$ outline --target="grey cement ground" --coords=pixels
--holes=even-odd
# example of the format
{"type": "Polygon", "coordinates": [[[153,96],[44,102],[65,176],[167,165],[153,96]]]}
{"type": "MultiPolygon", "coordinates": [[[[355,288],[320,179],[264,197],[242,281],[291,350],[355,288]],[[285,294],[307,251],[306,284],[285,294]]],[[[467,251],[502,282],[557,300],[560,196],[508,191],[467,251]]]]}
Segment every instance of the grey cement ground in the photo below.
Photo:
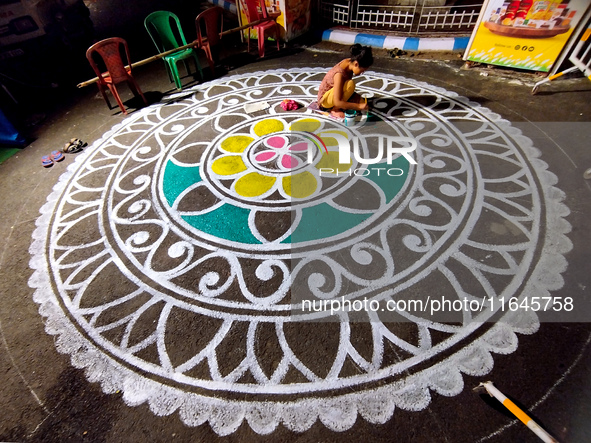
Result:
{"type": "MultiPolygon", "coordinates": [[[[55,351],[54,337],[47,334],[27,282],[31,274],[28,250],[40,207],[74,155],[48,169],[40,166],[41,156],[61,147],[72,136],[91,143],[124,118],[117,109],[109,110],[94,88],[90,87],[77,93],[36,128],[32,143],[0,166],[0,189],[4,190],[0,208],[0,295],[0,441],[104,441],[115,442],[166,441],[209,441],[219,439],[207,424],[194,428],[185,427],[176,414],[166,417],[155,417],[145,404],[138,407],[126,407],[119,394],[103,395],[99,386],[86,380],[83,371],[73,368],[68,357],[55,351]]],[[[483,70],[461,71],[462,62],[455,56],[450,60],[432,60],[379,58],[373,67],[375,71],[392,73],[446,88],[490,108],[522,129],[542,152],[542,157],[559,180],[558,186],[566,193],[566,204],[571,210],[568,220],[574,228],[569,236],[575,247],[566,257],[570,265],[564,274],[565,286],[555,294],[575,297],[582,314],[578,323],[543,323],[539,332],[531,336],[521,336],[517,351],[509,355],[496,355],[494,370],[484,378],[493,380],[562,442],[579,442],[591,440],[591,426],[588,419],[591,413],[591,326],[586,323],[591,285],[589,231],[591,184],[583,179],[583,171],[591,165],[589,122],[591,118],[591,83],[583,78],[556,82],[534,97],[529,94],[536,77],[529,75],[482,75],[483,70]]],[[[470,391],[481,379],[465,376],[465,390],[458,396],[447,398],[433,394],[431,406],[420,412],[396,411],[393,418],[384,425],[370,425],[360,418],[351,430],[335,434],[318,422],[307,432],[298,434],[281,427],[269,436],[258,436],[245,423],[226,441],[358,441],[473,442],[489,436],[491,442],[535,442],[537,438],[501,408],[470,391]]],[[[238,73],[286,67],[331,66],[342,57],[328,45],[317,45],[310,49],[241,66],[230,73],[238,73]]],[[[150,99],[158,99],[171,88],[162,65],[154,64],[137,70],[137,79],[150,99]]]]}

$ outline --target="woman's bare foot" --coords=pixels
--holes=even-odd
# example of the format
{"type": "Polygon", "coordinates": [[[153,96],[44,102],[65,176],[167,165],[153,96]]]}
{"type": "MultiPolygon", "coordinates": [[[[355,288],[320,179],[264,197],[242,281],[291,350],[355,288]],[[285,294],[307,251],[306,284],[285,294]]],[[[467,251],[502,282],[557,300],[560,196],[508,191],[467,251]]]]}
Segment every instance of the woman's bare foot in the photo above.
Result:
{"type": "Polygon", "coordinates": [[[340,109],[335,109],[333,108],[330,113],[331,116],[335,118],[344,119],[345,115],[343,111],[340,109]]]}

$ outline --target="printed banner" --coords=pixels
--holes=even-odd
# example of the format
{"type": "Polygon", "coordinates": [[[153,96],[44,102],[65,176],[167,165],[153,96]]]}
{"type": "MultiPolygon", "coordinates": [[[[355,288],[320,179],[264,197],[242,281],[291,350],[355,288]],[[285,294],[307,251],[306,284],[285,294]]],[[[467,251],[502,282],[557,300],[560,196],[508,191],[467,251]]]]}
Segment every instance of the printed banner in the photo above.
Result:
{"type": "Polygon", "coordinates": [[[478,26],[474,30],[470,44],[464,56],[465,60],[516,68],[548,72],[564,47],[589,4],[588,0],[523,0],[519,1],[489,0],[483,8],[478,26]]]}
{"type": "MultiPolygon", "coordinates": [[[[281,13],[277,18],[277,22],[280,26],[281,32],[281,38],[286,41],[290,41],[308,31],[311,23],[310,0],[264,0],[269,13],[281,13]]],[[[241,25],[245,25],[249,22],[245,11],[247,10],[246,0],[239,0],[238,3],[239,16],[241,25]]],[[[250,38],[257,39],[257,33],[254,29],[250,31],[250,38]]],[[[246,38],[248,34],[248,30],[244,30],[242,35],[246,38]]]]}
{"type": "Polygon", "coordinates": [[[5,0],[0,2],[0,46],[6,46],[43,35],[45,33],[42,27],[35,7],[30,2],[5,0]]]}

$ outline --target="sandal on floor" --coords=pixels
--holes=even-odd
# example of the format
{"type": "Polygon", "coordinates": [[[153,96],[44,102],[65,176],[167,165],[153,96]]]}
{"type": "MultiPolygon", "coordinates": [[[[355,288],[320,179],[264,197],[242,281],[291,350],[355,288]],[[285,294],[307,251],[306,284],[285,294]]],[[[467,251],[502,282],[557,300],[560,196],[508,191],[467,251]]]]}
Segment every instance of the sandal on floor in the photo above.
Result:
{"type": "Polygon", "coordinates": [[[72,138],[65,146],[63,150],[64,153],[73,153],[81,151],[83,147],[87,146],[87,143],[83,142],[83,141],[77,138],[72,138]]]}
{"type": "Polygon", "coordinates": [[[48,156],[47,155],[42,157],[42,163],[43,167],[51,167],[54,163],[52,159],[48,156]]]}
{"type": "Polygon", "coordinates": [[[51,160],[54,162],[58,162],[62,161],[65,157],[64,154],[59,151],[52,151],[50,155],[51,160]]]}

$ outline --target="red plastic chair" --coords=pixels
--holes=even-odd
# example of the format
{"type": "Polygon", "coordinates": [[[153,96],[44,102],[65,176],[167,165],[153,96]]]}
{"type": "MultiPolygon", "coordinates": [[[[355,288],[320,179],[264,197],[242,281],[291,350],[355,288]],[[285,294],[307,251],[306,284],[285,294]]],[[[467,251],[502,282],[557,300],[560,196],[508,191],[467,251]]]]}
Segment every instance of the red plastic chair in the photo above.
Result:
{"type": "Polygon", "coordinates": [[[275,18],[269,17],[265,2],[265,0],[242,0],[246,5],[244,11],[247,17],[248,22],[251,23],[259,20],[263,20],[262,22],[252,27],[248,28],[248,51],[250,51],[250,31],[252,28],[256,29],[257,33],[259,52],[259,57],[264,57],[265,53],[265,31],[274,30],[275,34],[275,39],[277,43],[277,49],[280,50],[279,40],[280,34],[280,29],[275,18]]]}
{"type": "Polygon", "coordinates": [[[204,50],[212,73],[215,75],[215,61],[217,61],[218,55],[218,46],[221,40],[221,34],[223,31],[223,8],[218,6],[214,6],[203,11],[196,17],[195,22],[199,47],[204,50]]]}
{"type": "Polygon", "coordinates": [[[111,91],[123,113],[127,114],[116,87],[120,83],[126,82],[134,95],[141,97],[147,106],[147,101],[133,76],[132,71],[128,46],[124,39],[115,37],[105,39],[94,44],[87,50],[86,56],[91,66],[98,78],[97,85],[110,110],[112,108],[106,93],[106,87],[111,91]],[[95,60],[95,55],[98,55],[102,60],[108,72],[101,72],[95,60]],[[122,57],[122,49],[123,48],[127,62],[130,66],[126,67],[122,57]]]}

